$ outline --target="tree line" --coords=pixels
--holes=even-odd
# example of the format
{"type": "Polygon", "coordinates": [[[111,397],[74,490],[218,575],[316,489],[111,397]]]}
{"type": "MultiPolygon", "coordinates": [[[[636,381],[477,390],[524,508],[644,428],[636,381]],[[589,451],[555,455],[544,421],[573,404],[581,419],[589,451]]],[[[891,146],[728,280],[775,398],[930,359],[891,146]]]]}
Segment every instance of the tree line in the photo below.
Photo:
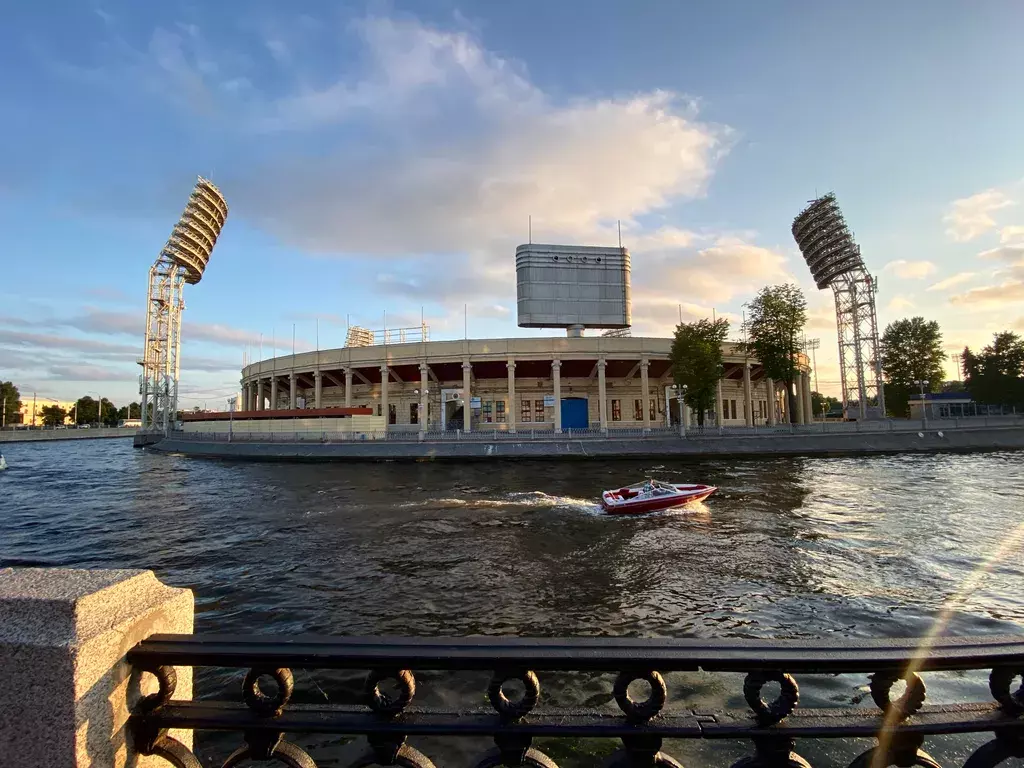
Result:
{"type": "MultiPolygon", "coordinates": [[[[119,407],[106,398],[101,398],[101,403],[87,395],[79,398],[68,410],[56,403],[47,405],[38,410],[37,426],[52,427],[64,425],[69,417],[74,425],[89,425],[116,426],[122,419],[137,419],[141,417],[141,405],[137,402],[132,402],[127,405],[119,407]]],[[[0,382],[0,424],[11,426],[19,422],[21,409],[23,402],[19,388],[10,381],[0,382]]]]}
{"type": "MultiPolygon", "coordinates": [[[[995,333],[992,343],[975,352],[966,346],[962,354],[963,381],[945,381],[946,355],[939,323],[920,317],[898,319],[886,327],[877,350],[884,383],[887,416],[908,418],[911,395],[963,389],[979,404],[1024,407],[1024,339],[1011,331],[995,333]]],[[[798,286],[788,284],[764,287],[748,305],[740,349],[761,362],[766,377],[785,383],[790,420],[796,420],[794,384],[806,321],[806,299],[798,286]]],[[[705,413],[715,408],[718,381],[723,374],[722,344],[728,336],[730,324],[725,318],[704,319],[689,323],[679,323],[675,330],[670,358],[673,378],[684,403],[695,411],[699,425],[704,425],[705,413]]],[[[838,406],[840,400],[812,391],[813,410],[818,415],[838,406]]]]}

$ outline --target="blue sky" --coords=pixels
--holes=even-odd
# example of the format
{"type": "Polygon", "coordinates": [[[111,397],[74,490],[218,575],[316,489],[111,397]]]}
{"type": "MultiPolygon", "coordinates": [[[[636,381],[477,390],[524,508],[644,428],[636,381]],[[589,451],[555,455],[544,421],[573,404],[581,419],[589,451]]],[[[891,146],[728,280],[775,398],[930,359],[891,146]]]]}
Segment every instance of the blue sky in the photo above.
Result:
{"type": "Polygon", "coordinates": [[[797,280],[812,302],[809,335],[820,337],[819,389],[837,392],[835,327],[830,293],[815,291],[788,231],[793,217],[814,196],[834,189],[870,268],[880,279],[880,323],[916,313],[941,322],[951,352],[1008,328],[1024,331],[1024,146],[1019,51],[1024,5],[1007,2],[802,3],[482,2],[427,0],[415,3],[173,3],[85,2],[12,7],[0,31],[0,115],[6,130],[0,161],[0,376],[40,395],[64,399],[99,390],[119,404],[136,395],[147,273],[199,174],[213,178],[229,200],[229,219],[202,283],[187,290],[182,369],[184,405],[219,405],[235,389],[245,347],[291,351],[293,325],[298,349],[322,346],[341,345],[347,320],[366,326],[417,324],[422,306],[434,338],[461,337],[466,306],[471,336],[537,334],[516,328],[513,258],[532,214],[535,241],[615,244],[617,219],[633,256],[634,334],[668,334],[682,305],[687,320],[716,312],[738,320],[742,305],[764,284],[797,280]]]}

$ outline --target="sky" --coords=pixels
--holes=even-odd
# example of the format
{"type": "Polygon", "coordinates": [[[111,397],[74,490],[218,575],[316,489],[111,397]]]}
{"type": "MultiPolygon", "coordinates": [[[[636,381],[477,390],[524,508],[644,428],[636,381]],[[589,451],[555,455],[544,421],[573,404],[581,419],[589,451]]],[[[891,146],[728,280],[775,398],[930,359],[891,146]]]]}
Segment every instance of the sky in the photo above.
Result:
{"type": "Polygon", "coordinates": [[[833,190],[878,286],[879,326],[915,314],[940,322],[949,354],[986,344],[998,330],[1024,331],[1024,103],[1019,54],[1024,4],[1005,1],[807,2],[465,2],[454,0],[403,2],[71,2],[11,5],[0,28],[0,227],[0,380],[13,380],[25,395],[64,400],[98,393],[120,405],[138,396],[148,273],[200,174],[214,180],[228,200],[229,217],[202,282],[185,290],[181,405],[220,408],[237,390],[242,360],[343,345],[347,323],[372,328],[429,324],[432,339],[503,336],[560,334],[516,327],[514,253],[532,228],[534,242],[616,245],[618,221],[632,257],[633,335],[669,335],[677,321],[725,315],[737,339],[743,307],[763,285],[795,281],[809,299],[808,337],[817,338],[818,390],[840,392],[832,292],[816,290],[789,231],[793,217],[814,197],[833,190]]]}

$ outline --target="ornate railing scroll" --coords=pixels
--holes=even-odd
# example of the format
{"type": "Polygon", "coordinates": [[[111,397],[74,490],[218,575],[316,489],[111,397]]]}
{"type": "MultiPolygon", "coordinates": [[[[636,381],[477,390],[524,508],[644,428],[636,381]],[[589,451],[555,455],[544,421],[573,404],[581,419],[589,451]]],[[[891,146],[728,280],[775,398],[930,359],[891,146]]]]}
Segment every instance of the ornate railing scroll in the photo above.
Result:
{"type": "Polygon", "coordinates": [[[796,750],[796,739],[874,737],[878,745],[860,755],[850,768],[938,765],[924,749],[928,735],[950,733],[991,733],[991,739],[972,754],[963,768],[990,768],[1012,757],[1024,758],[1024,645],[1024,636],[831,642],[603,639],[439,638],[426,639],[185,635],[154,635],[129,652],[128,660],[136,670],[156,675],[160,690],[140,700],[129,721],[136,750],[158,755],[177,768],[205,768],[190,749],[167,735],[170,728],[238,732],[243,741],[222,766],[230,768],[246,761],[271,761],[293,768],[317,768],[312,758],[288,738],[290,734],[311,733],[367,737],[368,749],[355,764],[430,768],[435,763],[406,742],[411,736],[491,737],[495,747],[476,760],[475,768],[506,766],[557,767],[552,759],[534,746],[534,738],[617,738],[623,745],[609,760],[609,766],[680,766],[663,748],[664,739],[744,739],[752,741],[753,754],[739,761],[735,768],[775,768],[809,766],[796,750]],[[666,673],[701,670],[711,673],[745,673],[742,694],[749,709],[708,711],[667,707],[670,696],[666,673]],[[416,708],[416,671],[490,671],[486,696],[491,709],[454,712],[416,708]],[[617,673],[611,693],[621,712],[615,716],[597,710],[547,711],[542,707],[544,674],[567,672],[578,674],[617,673]],[[367,670],[362,707],[331,705],[290,706],[293,670],[367,670]],[[875,707],[835,708],[801,707],[798,678],[804,674],[864,674],[875,707]],[[174,700],[175,667],[208,666],[245,669],[240,702],[174,700]],[[936,705],[928,704],[923,674],[947,670],[983,670],[989,673],[990,701],[936,705]],[[768,685],[780,690],[770,702],[764,699],[768,685]],[[630,692],[641,686],[649,691],[641,701],[630,692]],[[903,679],[906,691],[894,697],[893,688],[903,679]],[[523,692],[510,696],[512,682],[523,692]]]}

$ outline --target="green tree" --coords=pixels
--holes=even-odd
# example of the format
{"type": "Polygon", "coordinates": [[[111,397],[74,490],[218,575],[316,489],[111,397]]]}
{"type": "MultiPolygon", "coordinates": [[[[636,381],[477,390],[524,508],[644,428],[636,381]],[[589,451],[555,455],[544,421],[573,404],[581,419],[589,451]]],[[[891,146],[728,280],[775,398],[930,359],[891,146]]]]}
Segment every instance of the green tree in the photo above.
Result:
{"type": "Polygon", "coordinates": [[[881,363],[885,381],[885,397],[887,409],[892,416],[909,417],[909,396],[920,392],[919,380],[926,382],[926,392],[938,392],[944,379],[945,354],[942,345],[942,335],[937,321],[927,321],[921,316],[894,321],[887,326],[880,342],[881,363]]]}
{"type": "Polygon", "coordinates": [[[19,417],[21,405],[19,389],[12,382],[7,381],[5,382],[0,382],[0,425],[9,426],[17,422],[19,417]]]}
{"type": "Polygon", "coordinates": [[[117,410],[117,416],[119,420],[124,419],[136,419],[140,418],[141,412],[141,408],[140,404],[136,402],[132,402],[127,406],[122,407],[117,410]]]}
{"type": "Polygon", "coordinates": [[[63,425],[67,416],[67,411],[58,405],[54,404],[41,408],[40,413],[42,417],[43,426],[52,427],[63,425]]]}
{"type": "Polygon", "coordinates": [[[796,414],[796,402],[793,385],[798,368],[798,356],[801,346],[799,340],[806,321],[806,300],[801,290],[791,284],[764,287],[749,304],[749,316],[747,320],[748,352],[760,361],[767,377],[786,384],[789,417],[795,424],[796,414]]]}
{"type": "Polygon", "coordinates": [[[87,395],[78,399],[75,404],[74,411],[75,424],[92,424],[97,422],[97,401],[87,395]]]}
{"type": "Polygon", "coordinates": [[[969,348],[964,348],[963,357],[966,389],[974,400],[987,404],[1024,406],[1024,339],[1009,331],[995,334],[992,342],[975,355],[969,348]]]}
{"type": "Polygon", "coordinates": [[[841,403],[837,398],[824,395],[816,391],[812,391],[811,395],[813,412],[816,417],[828,412],[841,403]]]}
{"type": "Polygon", "coordinates": [[[705,412],[715,405],[718,382],[722,374],[722,345],[728,333],[729,323],[724,319],[712,320],[703,319],[695,323],[680,323],[676,328],[670,354],[670,361],[674,382],[682,390],[685,386],[684,403],[696,411],[699,426],[703,426],[705,412]]]}

